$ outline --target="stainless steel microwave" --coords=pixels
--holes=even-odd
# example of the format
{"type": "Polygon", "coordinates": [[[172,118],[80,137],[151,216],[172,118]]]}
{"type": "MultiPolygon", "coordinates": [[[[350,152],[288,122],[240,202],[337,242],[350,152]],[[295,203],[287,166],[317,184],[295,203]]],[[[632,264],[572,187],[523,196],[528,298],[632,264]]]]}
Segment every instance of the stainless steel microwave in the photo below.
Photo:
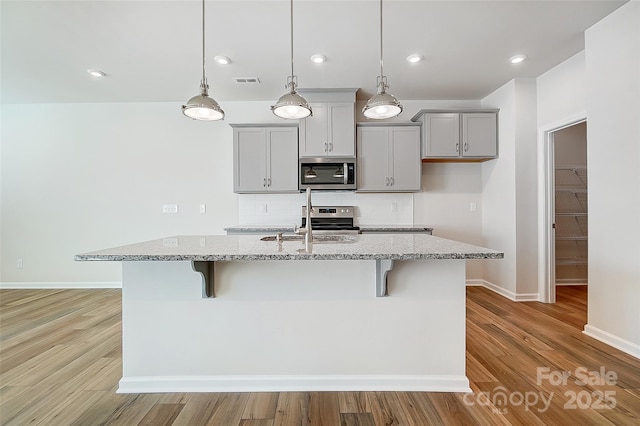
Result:
{"type": "Polygon", "coordinates": [[[308,187],[314,190],[356,190],[356,161],[355,157],[315,157],[313,158],[300,158],[299,163],[299,190],[304,191],[308,187]]]}

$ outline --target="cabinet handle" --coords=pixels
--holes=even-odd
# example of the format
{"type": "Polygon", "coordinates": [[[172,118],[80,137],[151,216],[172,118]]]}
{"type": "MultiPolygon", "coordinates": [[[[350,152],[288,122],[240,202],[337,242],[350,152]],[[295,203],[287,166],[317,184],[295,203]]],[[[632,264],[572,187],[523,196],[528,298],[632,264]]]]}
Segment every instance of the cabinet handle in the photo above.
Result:
{"type": "Polygon", "coordinates": [[[263,178],[263,187],[266,187],[267,179],[265,178],[267,177],[263,178]]]}
{"type": "Polygon", "coordinates": [[[328,151],[328,143],[325,142],[324,145],[324,150],[326,154],[328,151]]]}
{"type": "Polygon", "coordinates": [[[468,143],[465,143],[464,146],[464,151],[467,152],[468,150],[468,143]]]}
{"type": "Polygon", "coordinates": [[[271,187],[271,178],[268,178],[267,181],[267,186],[270,187],[271,187]]]}
{"type": "Polygon", "coordinates": [[[456,151],[458,154],[459,150],[459,143],[456,143],[456,151]]]}
{"type": "Polygon", "coordinates": [[[385,186],[389,186],[389,179],[388,177],[384,178],[386,179],[385,186]]]}
{"type": "Polygon", "coordinates": [[[329,152],[332,152],[333,150],[333,143],[329,143],[329,152]]]}
{"type": "Polygon", "coordinates": [[[394,186],[394,178],[392,177],[388,178],[390,179],[390,186],[394,186]]]}

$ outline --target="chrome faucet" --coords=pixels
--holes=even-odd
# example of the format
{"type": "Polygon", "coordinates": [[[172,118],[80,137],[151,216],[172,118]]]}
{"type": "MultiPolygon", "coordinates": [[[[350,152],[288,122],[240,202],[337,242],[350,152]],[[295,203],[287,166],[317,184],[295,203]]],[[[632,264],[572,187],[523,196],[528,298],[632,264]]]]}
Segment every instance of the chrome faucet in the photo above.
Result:
{"type": "Polygon", "coordinates": [[[311,213],[313,209],[311,201],[311,189],[307,186],[306,193],[306,197],[307,201],[306,202],[305,227],[300,228],[296,227],[294,232],[297,234],[305,234],[305,245],[307,245],[313,241],[312,229],[311,220],[311,213]]]}

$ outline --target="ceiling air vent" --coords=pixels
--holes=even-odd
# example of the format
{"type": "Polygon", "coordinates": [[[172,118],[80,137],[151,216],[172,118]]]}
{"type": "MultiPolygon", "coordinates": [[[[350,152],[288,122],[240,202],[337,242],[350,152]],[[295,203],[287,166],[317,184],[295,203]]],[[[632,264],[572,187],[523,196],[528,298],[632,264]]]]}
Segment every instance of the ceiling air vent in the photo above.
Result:
{"type": "Polygon", "coordinates": [[[259,84],[260,82],[258,77],[233,77],[233,80],[238,84],[259,84]]]}

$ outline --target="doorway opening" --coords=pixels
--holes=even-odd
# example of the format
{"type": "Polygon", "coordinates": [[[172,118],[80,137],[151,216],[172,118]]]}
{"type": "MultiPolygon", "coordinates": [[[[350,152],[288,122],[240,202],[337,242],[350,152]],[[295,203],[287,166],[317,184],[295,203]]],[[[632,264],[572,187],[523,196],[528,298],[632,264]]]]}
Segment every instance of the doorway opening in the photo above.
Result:
{"type": "Polygon", "coordinates": [[[556,285],[588,285],[588,218],[587,143],[586,120],[582,120],[551,130],[546,133],[546,162],[545,221],[547,225],[546,237],[546,285],[544,301],[551,303],[556,303],[556,285]]]}

